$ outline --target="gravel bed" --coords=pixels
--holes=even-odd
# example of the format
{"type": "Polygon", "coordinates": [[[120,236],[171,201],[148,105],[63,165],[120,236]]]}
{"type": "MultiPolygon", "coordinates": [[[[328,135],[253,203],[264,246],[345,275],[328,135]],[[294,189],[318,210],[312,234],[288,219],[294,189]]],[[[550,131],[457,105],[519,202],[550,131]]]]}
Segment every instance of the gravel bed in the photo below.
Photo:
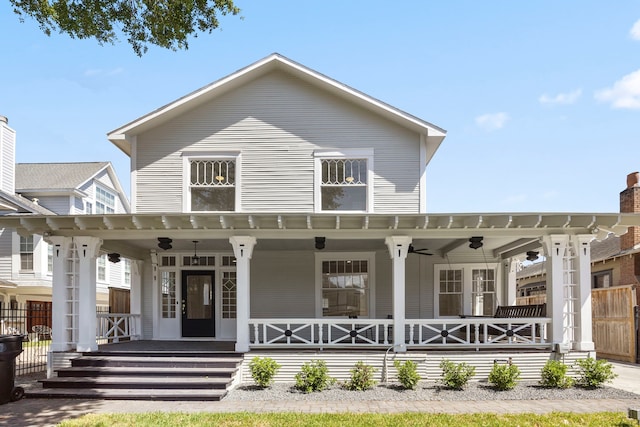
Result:
{"type": "Polygon", "coordinates": [[[433,383],[421,383],[416,390],[404,390],[396,383],[379,384],[373,389],[361,392],[344,390],[340,385],[333,385],[329,389],[319,392],[306,394],[299,391],[295,388],[293,383],[277,383],[266,389],[262,389],[252,384],[243,384],[230,391],[224,399],[226,401],[263,401],[278,400],[301,401],[363,401],[376,400],[391,401],[395,400],[404,401],[455,401],[512,400],[538,400],[547,399],[551,400],[568,399],[640,399],[640,395],[610,387],[603,387],[594,390],[574,387],[567,389],[552,389],[540,387],[536,382],[528,382],[522,381],[514,389],[506,391],[498,391],[491,384],[479,382],[469,383],[464,390],[450,390],[433,383]]]}

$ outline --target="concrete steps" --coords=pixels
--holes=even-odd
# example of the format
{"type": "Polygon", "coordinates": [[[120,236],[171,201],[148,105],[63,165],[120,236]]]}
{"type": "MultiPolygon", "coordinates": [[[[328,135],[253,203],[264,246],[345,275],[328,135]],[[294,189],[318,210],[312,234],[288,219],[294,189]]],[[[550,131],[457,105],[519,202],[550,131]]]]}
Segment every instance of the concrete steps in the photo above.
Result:
{"type": "Polygon", "coordinates": [[[107,399],[144,400],[220,400],[225,395],[240,367],[243,359],[243,354],[231,352],[158,352],[129,351],[125,352],[98,352],[86,353],[71,361],[71,367],[58,370],[56,377],[41,380],[43,388],[28,391],[27,397],[107,399]]]}

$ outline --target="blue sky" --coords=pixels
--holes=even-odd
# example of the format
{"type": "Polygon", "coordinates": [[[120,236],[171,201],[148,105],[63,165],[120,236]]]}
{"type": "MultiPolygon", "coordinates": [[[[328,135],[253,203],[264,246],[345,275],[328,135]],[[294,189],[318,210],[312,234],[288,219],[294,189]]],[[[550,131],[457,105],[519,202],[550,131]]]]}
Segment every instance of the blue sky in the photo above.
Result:
{"type": "Polygon", "coordinates": [[[140,59],[126,42],[102,46],[91,40],[73,40],[63,35],[44,36],[30,19],[21,24],[7,2],[0,3],[0,36],[2,47],[0,112],[17,132],[17,162],[112,161],[124,187],[129,188],[129,159],[106,140],[106,133],[181,96],[276,52],[447,130],[448,135],[428,168],[428,211],[439,212],[617,212],[628,173],[640,170],[640,1],[622,0],[611,2],[583,0],[519,2],[513,1],[342,1],[236,0],[244,18],[222,17],[221,29],[192,40],[188,51],[173,52],[153,47],[140,59]]]}

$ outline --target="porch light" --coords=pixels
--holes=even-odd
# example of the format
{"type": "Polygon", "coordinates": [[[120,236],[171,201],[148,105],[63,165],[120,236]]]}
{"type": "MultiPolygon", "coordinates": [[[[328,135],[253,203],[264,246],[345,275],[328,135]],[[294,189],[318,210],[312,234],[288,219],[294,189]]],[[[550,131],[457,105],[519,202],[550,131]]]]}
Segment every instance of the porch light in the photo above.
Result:
{"type": "Polygon", "coordinates": [[[325,248],[326,237],[315,237],[315,247],[317,250],[321,250],[325,248]]]}
{"type": "Polygon", "coordinates": [[[158,247],[164,250],[168,250],[172,248],[171,242],[172,244],[172,239],[167,237],[158,237],[158,247]]]}
{"type": "Polygon", "coordinates": [[[540,257],[538,256],[539,252],[537,251],[527,251],[526,254],[527,255],[526,260],[529,261],[534,261],[538,259],[540,257]]]}
{"type": "Polygon", "coordinates": [[[196,240],[193,241],[194,245],[194,254],[191,259],[191,265],[199,265],[199,258],[197,255],[197,244],[200,242],[196,240]]]}
{"type": "Polygon", "coordinates": [[[120,262],[121,255],[118,253],[109,253],[108,256],[108,260],[113,263],[117,263],[120,262]]]}
{"type": "Polygon", "coordinates": [[[475,237],[471,237],[469,240],[470,244],[469,245],[470,248],[475,249],[481,248],[483,245],[483,241],[482,243],[483,237],[481,236],[477,236],[475,237]]]}

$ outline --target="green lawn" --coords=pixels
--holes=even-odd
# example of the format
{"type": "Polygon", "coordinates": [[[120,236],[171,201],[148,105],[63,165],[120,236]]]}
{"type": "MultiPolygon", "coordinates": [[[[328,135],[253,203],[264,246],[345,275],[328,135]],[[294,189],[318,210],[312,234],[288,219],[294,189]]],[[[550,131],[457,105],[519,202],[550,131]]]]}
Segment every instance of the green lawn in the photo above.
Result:
{"type": "Polygon", "coordinates": [[[541,427],[545,426],[582,427],[587,426],[600,427],[604,426],[627,427],[637,426],[637,422],[627,419],[624,413],[603,412],[590,414],[554,413],[544,415],[528,414],[499,415],[493,414],[470,414],[458,415],[415,413],[385,414],[311,414],[289,413],[267,413],[263,414],[249,413],[156,413],[88,415],[76,419],[63,422],[59,425],[64,427],[79,426],[151,426],[155,427],[194,426],[240,427],[244,426],[267,427],[278,427],[286,425],[287,427],[310,426],[324,427],[339,426],[365,426],[369,427],[386,426],[454,426],[458,427],[471,426],[481,426],[485,427],[500,426],[541,427]]]}

